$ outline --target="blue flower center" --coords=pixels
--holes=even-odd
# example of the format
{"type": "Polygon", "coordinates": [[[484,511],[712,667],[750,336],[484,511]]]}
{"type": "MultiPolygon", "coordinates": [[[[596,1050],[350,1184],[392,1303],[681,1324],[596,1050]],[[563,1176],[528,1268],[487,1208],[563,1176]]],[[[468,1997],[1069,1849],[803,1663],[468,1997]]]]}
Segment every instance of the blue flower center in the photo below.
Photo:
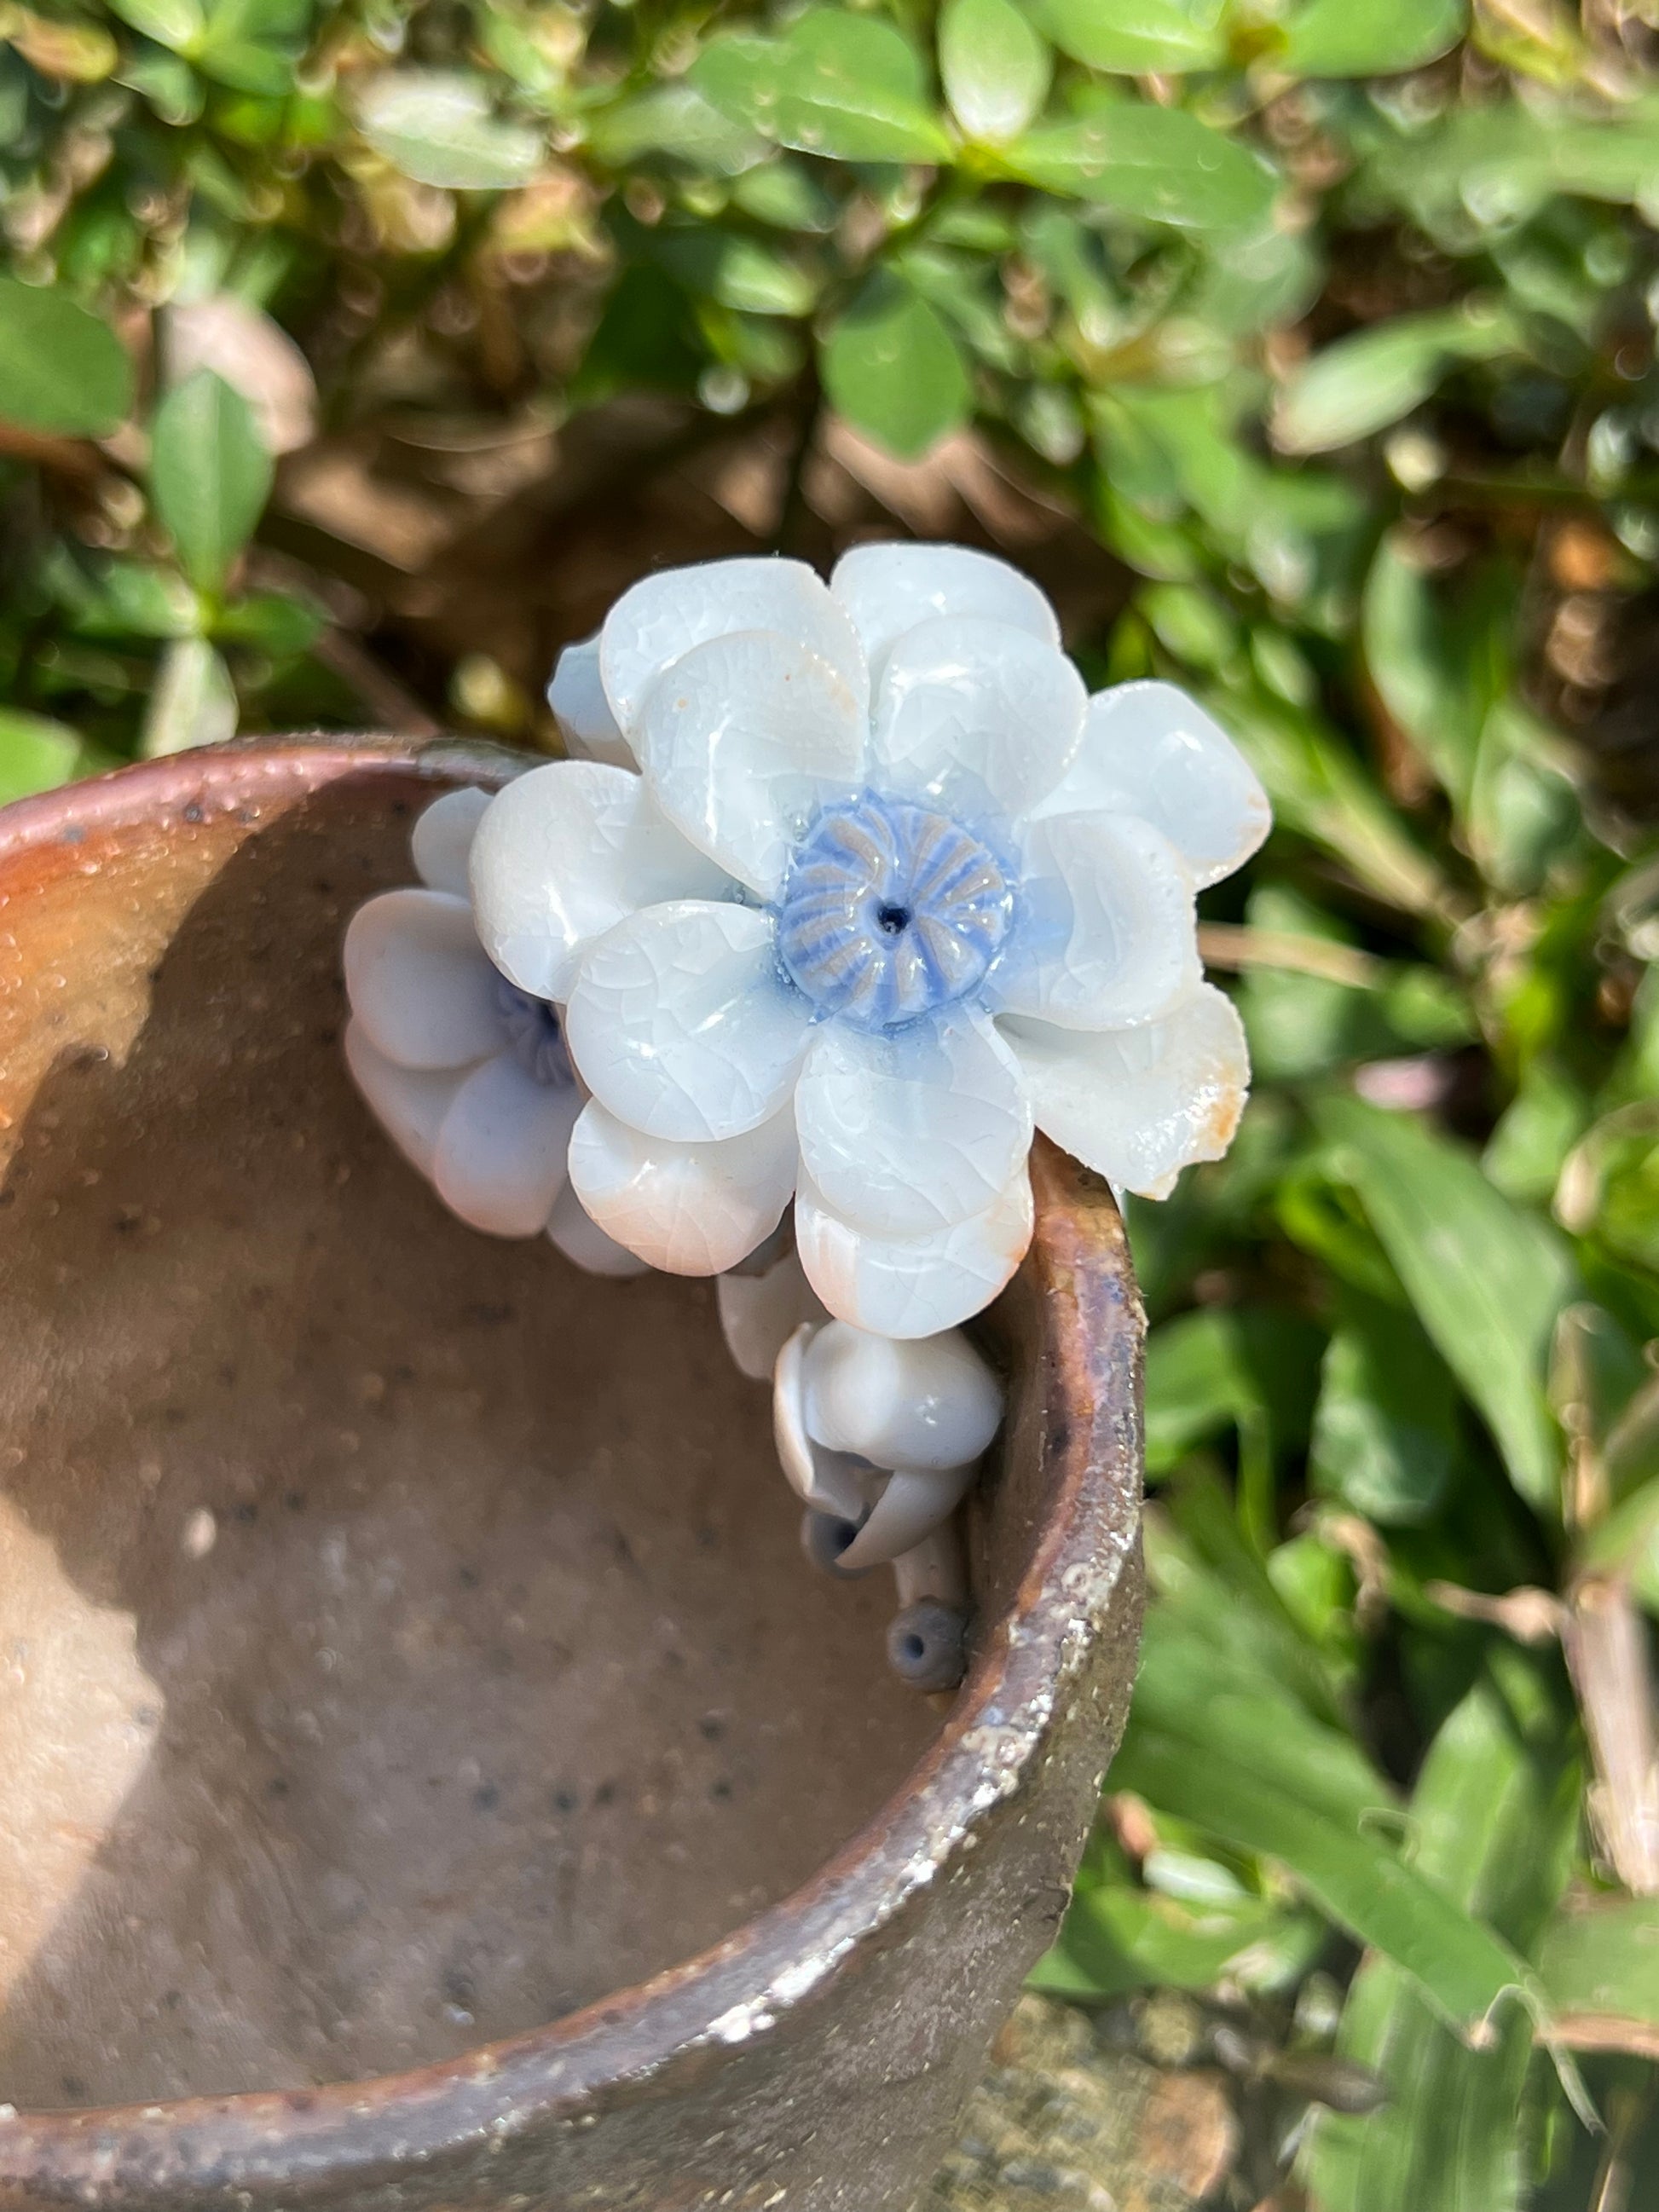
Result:
{"type": "Polygon", "coordinates": [[[778,909],[778,949],[786,972],[816,1007],[872,1032],[896,1028],[964,997],[977,988],[1004,943],[1012,919],[1013,893],[1008,877],[990,847],[945,813],[919,804],[869,792],[824,811],[794,850],[778,909]]]}
{"type": "Polygon", "coordinates": [[[556,1007],[520,990],[502,975],[497,982],[497,1004],[513,1055],[524,1072],[538,1082],[551,1089],[568,1086],[574,1079],[556,1007]]]}

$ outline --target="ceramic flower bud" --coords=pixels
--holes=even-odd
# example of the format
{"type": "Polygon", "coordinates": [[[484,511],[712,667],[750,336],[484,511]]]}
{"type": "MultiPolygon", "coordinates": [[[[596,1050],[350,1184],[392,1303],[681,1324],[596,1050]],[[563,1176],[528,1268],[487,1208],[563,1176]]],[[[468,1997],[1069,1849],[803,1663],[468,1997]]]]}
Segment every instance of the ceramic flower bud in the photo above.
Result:
{"type": "Polygon", "coordinates": [[[361,1092],[396,1143],[450,1209],[475,1229],[508,1237],[546,1233],[567,1257],[590,1272],[611,1275],[642,1273],[645,1264],[593,1223],[569,1184],[566,1167],[569,1135],[586,1099],[570,1064],[555,1008],[514,986],[489,962],[477,939],[466,894],[469,852],[489,794],[469,788],[445,794],[421,815],[410,843],[420,884],[368,900],[349,924],[343,957],[351,1017],[343,1039],[347,1063],[361,1092]]]}
{"type": "Polygon", "coordinates": [[[897,1560],[930,1537],[952,1515],[1003,1418],[1003,1392],[996,1376],[958,1330],[918,1340],[891,1340],[836,1321],[799,1328],[780,1353],[775,1376],[775,1425],[781,1462],[792,1485],[812,1510],[859,1528],[836,1564],[845,1572],[897,1560]]]}
{"type": "Polygon", "coordinates": [[[592,1095],[571,1136],[571,1182],[603,1229],[659,1267],[691,1274],[727,1270],[769,1237],[793,1200],[795,1243],[811,1289],[832,1315],[900,1339],[933,1337],[988,1304],[1023,1257],[1033,1225],[1026,1158],[1036,1127],[1122,1188],[1163,1196],[1184,1165],[1224,1151],[1242,1111],[1249,1066],[1231,1003],[1200,978],[1194,898],[1261,843],[1269,811],[1255,776],[1213,720],[1169,684],[1135,683],[1088,697],[1043,594],[1004,562],[958,547],[874,544],[848,553],[827,584],[798,562],[745,558],[653,575],[622,596],[599,635],[562,660],[551,697],[577,758],[531,771],[491,803],[471,852],[474,913],[490,959],[526,993],[563,1006],[568,1047],[592,1095]]]}

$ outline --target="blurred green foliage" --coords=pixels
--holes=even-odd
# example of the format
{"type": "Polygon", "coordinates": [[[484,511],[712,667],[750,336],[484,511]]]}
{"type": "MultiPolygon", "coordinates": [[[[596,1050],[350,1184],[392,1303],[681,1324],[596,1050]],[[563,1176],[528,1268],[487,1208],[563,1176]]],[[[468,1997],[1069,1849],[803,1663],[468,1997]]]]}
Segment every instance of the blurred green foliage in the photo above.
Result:
{"type": "MultiPolygon", "coordinates": [[[[1132,1219],[1149,1313],[1150,1628],[1136,1711],[1046,1986],[1100,2004],[1160,1984],[1212,1992],[1304,2063],[1285,2186],[1326,2212],[1487,2212],[1659,2201],[1651,2119],[1659,2028],[1659,1807],[1646,1664],[1659,1588],[1659,863],[1651,843],[1659,752],[1659,109],[1653,0],[896,0],[859,9],[526,0],[0,0],[0,797],[250,728],[425,718],[557,743],[537,702],[558,635],[475,653],[412,587],[432,510],[375,475],[387,440],[448,454],[445,514],[505,453],[589,453],[643,410],[667,427],[646,469],[750,427],[781,488],[750,538],[815,552],[844,525],[812,507],[814,457],[848,437],[909,520],[964,453],[1092,550],[1072,641],[1097,681],[1167,674],[1205,697],[1250,754],[1276,805],[1272,842],[1206,908],[1206,955],[1239,991],[1258,1080],[1234,1153],[1132,1219]]],[[[597,529],[607,485],[559,509],[597,529]]]]}

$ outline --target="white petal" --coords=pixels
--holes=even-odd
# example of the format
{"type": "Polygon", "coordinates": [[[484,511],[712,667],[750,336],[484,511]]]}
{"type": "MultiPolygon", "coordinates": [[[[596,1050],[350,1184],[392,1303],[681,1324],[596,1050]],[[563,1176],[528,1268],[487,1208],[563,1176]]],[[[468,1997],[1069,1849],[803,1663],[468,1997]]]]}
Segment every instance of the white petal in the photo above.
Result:
{"type": "Polygon", "coordinates": [[[902,1343],[836,1321],[820,1329],[808,1347],[805,1361],[805,1420],[813,1440],[835,1449],[857,1455],[884,1468],[955,1468],[979,1460],[1001,1425],[1004,1400],[1000,1382],[959,1329],[902,1343]]]}
{"type": "Polygon", "coordinates": [[[988,1019],[975,1010],[957,1007],[936,1020],[890,1033],[870,1034],[833,1021],[815,1035],[795,1095],[803,1170],[833,1211],[865,1229],[899,1238],[926,1234],[982,1212],[1001,1192],[1029,1152],[1033,1122],[1017,1063],[988,1019]]]}
{"type": "Polygon", "coordinates": [[[632,732],[643,771],[657,804],[690,841],[763,896],[775,896],[783,878],[792,843],[818,805],[860,789],[865,773],[866,718],[861,699],[829,663],[803,646],[771,632],[745,631],[722,636],[685,653],[649,695],[632,732]]]}
{"type": "Polygon", "coordinates": [[[504,1053],[475,1070],[463,1081],[439,1133],[433,1164],[434,1187],[453,1212],[479,1231],[504,1237],[527,1237],[544,1230],[566,1177],[566,1157],[571,1130],[582,1102],[574,1085],[548,1085],[536,1081],[504,1053]]]}
{"type": "Polygon", "coordinates": [[[899,1469],[891,1474],[867,1520],[841,1556],[842,1571],[854,1572],[895,1560],[946,1522],[965,1493],[975,1470],[970,1464],[947,1469],[899,1469]]]}
{"type": "Polygon", "coordinates": [[[591,1219],[568,1182],[559,1192],[546,1231],[550,1241],[563,1255],[587,1273],[617,1279],[631,1279],[649,1272],[646,1263],[612,1239],[591,1219]]]}
{"type": "Polygon", "coordinates": [[[893,543],[858,546],[842,556],[832,573],[830,589],[848,611],[860,635],[872,678],[878,677],[889,651],[903,633],[931,617],[950,615],[1012,625],[1054,647],[1060,645],[1059,623],[1047,598],[1031,580],[997,557],[969,549],[944,544],[893,543]]]}
{"type": "Polygon", "coordinates": [[[860,1469],[842,1455],[818,1445],[807,1431],[805,1419],[805,1356],[815,1333],[812,1323],[799,1326],[778,1352],[774,1372],[774,1437],[781,1467],[792,1488],[812,1510],[855,1522],[863,1517],[866,1504],[860,1469]]]}
{"type": "Polygon", "coordinates": [[[1014,1273],[1030,1244],[1035,1217],[1029,1175],[1024,1166],[988,1211],[928,1237],[909,1239],[876,1237],[856,1229],[832,1212],[803,1179],[794,1211],[797,1243],[808,1279],[831,1313],[872,1333],[906,1339],[928,1336],[963,1323],[991,1303],[1014,1273]]]}
{"type": "Polygon", "coordinates": [[[615,718],[604,690],[600,671],[599,638],[599,634],[565,648],[559,656],[548,691],[549,703],[557,720],[570,757],[599,761],[626,768],[635,766],[634,755],[615,718]]]}
{"type": "Polygon", "coordinates": [[[873,780],[880,785],[939,800],[960,819],[1020,814],[1030,809],[1060,781],[1079,742],[1088,696],[1073,665],[1056,648],[1006,623],[953,615],[921,623],[897,641],[886,663],[875,698],[871,747],[873,780]]]}
{"type": "Polygon", "coordinates": [[[599,637],[603,684],[617,723],[630,737],[647,695],[665,670],[696,646],[740,631],[771,631],[810,651],[836,670],[863,709],[868,700],[868,681],[862,649],[853,623],[819,577],[806,563],[778,558],[748,556],[686,567],[649,576],[630,588],[612,607],[599,637]]]}
{"type": "Polygon", "coordinates": [[[684,840],[653,807],[640,776],[611,765],[566,761],[532,769],[496,794],[478,829],[471,854],[471,880],[477,929],[490,957],[520,988],[538,997],[561,1001],[568,995],[585,944],[642,906],[675,897],[718,897],[730,891],[729,879],[684,840]]]}
{"type": "Polygon", "coordinates": [[[353,1019],[345,1026],[343,1049],[348,1068],[369,1107],[403,1153],[429,1180],[439,1131],[465,1074],[460,1070],[411,1070],[386,1059],[371,1042],[360,1020],[353,1019]]]}
{"type": "Polygon", "coordinates": [[[716,1274],[738,1263],[776,1227],[794,1184],[798,1157],[792,1118],[786,1111],[757,1129],[722,1142],[678,1144],[643,1135],[592,1101],[585,1108],[572,1137],[569,1157],[570,1179],[586,1209],[604,1231],[654,1267],[682,1275],[716,1274]]]}
{"type": "Polygon", "coordinates": [[[492,793],[474,787],[465,787],[445,793],[423,810],[411,834],[411,854],[417,873],[428,886],[462,899],[470,897],[468,860],[477,826],[491,801],[492,793]]]}
{"type": "Polygon", "coordinates": [[[771,1378],[781,1348],[804,1322],[822,1323],[828,1316],[806,1279],[793,1248],[780,1261],[759,1275],[734,1272],[721,1273],[716,1284],[717,1304],[724,1337],[732,1361],[743,1376],[761,1382],[771,1378]]]}
{"type": "Polygon", "coordinates": [[[1183,861],[1158,829],[1133,817],[1097,812],[1043,817],[1021,825],[1024,871],[1013,932],[984,988],[987,1002],[1001,1010],[1079,1028],[1116,1027],[1157,1018],[1190,991],[1200,976],[1194,894],[1183,861]]]}
{"type": "Polygon", "coordinates": [[[1006,1031],[1029,1077],[1038,1124],[1059,1146],[1112,1182],[1148,1197],[1167,1196],[1181,1168],[1193,1162],[1220,1158],[1231,1141],[1245,1103],[1249,1072],[1243,1029],[1231,1002],[1219,990],[1202,983],[1180,1008],[1159,1024],[1092,1036],[1026,1022],[1008,1022],[1006,1031]]]}
{"type": "Polygon", "coordinates": [[[1043,814],[1103,810],[1138,816],[1158,828],[1185,859],[1200,889],[1231,872],[1262,843],[1272,823],[1268,800],[1254,771],[1218,722],[1177,687],[1161,682],[1142,680],[1097,694],[1090,704],[1080,745],[1070,771],[1039,808],[1043,814]]]}
{"type": "Polygon", "coordinates": [[[587,948],[563,1018],[566,1042],[583,1079],[606,1109],[648,1135],[690,1143],[737,1136],[773,1117],[788,1100],[808,1041],[810,1007],[778,969],[772,918],[754,908],[694,901],[660,903],[627,919],[587,948]]]}
{"type": "Polygon", "coordinates": [[[351,918],[344,939],[343,968],[348,999],[369,1041],[388,1059],[410,1068],[456,1068],[471,1064],[501,1048],[506,1038],[499,1001],[499,981],[481,949],[465,901],[436,890],[410,887],[386,892],[367,902],[351,918]]]}

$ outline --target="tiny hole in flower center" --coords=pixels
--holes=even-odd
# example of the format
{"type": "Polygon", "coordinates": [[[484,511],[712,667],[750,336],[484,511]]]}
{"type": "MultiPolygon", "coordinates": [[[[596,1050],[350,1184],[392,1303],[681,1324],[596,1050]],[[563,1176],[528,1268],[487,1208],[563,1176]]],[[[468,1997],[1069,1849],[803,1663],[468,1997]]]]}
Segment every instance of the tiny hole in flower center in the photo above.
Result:
{"type": "Polygon", "coordinates": [[[899,935],[908,927],[912,919],[912,911],[908,906],[898,904],[884,904],[878,907],[876,918],[882,931],[890,936],[899,935]]]}
{"type": "Polygon", "coordinates": [[[913,1663],[920,1662],[927,1655],[927,1646],[925,1639],[919,1634],[913,1632],[905,1635],[901,1640],[900,1649],[902,1657],[913,1663]]]}

